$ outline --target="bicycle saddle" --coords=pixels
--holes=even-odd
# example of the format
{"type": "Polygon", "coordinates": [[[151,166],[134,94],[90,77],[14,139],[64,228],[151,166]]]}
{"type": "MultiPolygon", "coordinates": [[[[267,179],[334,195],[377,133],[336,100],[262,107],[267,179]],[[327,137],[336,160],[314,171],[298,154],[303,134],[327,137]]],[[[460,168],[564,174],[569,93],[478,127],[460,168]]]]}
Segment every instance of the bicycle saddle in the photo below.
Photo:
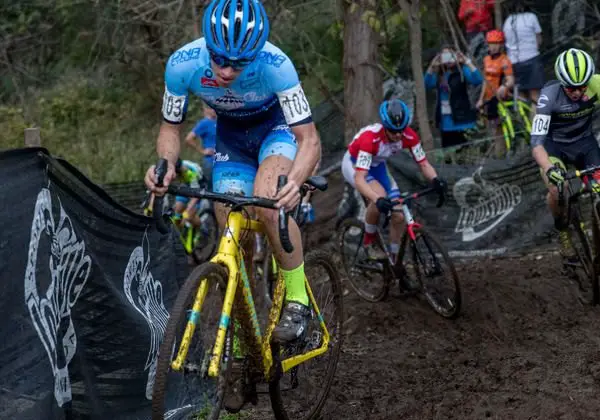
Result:
{"type": "Polygon", "coordinates": [[[322,176],[312,176],[307,179],[305,183],[321,191],[325,191],[328,187],[328,182],[326,178],[322,176]]]}

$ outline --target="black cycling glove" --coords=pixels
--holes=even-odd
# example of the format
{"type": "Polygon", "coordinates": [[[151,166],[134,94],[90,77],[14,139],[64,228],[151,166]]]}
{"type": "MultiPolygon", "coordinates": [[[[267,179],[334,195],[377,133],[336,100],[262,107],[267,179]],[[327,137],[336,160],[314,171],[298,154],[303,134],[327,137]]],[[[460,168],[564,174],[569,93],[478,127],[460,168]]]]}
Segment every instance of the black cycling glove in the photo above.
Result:
{"type": "Polygon", "coordinates": [[[438,177],[435,177],[432,181],[432,188],[437,192],[439,197],[437,205],[437,207],[441,207],[444,203],[446,199],[447,190],[448,186],[446,181],[438,177]]]}
{"type": "Polygon", "coordinates": [[[384,214],[386,214],[392,210],[395,205],[390,199],[383,197],[379,197],[376,202],[376,206],[379,211],[384,214]]]}

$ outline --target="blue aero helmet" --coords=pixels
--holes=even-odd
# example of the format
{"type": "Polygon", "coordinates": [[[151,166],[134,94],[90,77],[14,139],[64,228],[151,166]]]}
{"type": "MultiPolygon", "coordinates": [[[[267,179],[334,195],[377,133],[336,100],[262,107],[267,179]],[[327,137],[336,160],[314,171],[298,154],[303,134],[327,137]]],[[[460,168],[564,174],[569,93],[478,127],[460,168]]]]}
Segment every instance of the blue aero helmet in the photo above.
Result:
{"type": "Polygon", "coordinates": [[[411,112],[407,105],[402,101],[398,99],[391,99],[382,102],[379,109],[379,113],[382,124],[385,128],[393,132],[399,132],[404,130],[409,124],[412,118],[411,112]]]}
{"type": "Polygon", "coordinates": [[[230,64],[234,62],[243,65],[249,64],[257,55],[266,43],[269,33],[269,21],[262,3],[258,0],[212,0],[205,10],[203,17],[203,33],[206,40],[206,44],[213,60],[217,65],[230,64]]]}

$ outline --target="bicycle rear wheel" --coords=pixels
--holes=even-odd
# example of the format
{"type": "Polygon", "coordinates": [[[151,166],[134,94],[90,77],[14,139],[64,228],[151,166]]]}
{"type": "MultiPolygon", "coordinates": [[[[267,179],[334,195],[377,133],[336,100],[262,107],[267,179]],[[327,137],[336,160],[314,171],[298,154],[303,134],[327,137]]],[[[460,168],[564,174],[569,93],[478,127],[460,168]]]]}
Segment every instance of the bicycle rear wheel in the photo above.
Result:
{"type": "MultiPolygon", "coordinates": [[[[330,335],[328,350],[324,353],[308,360],[284,373],[281,378],[277,378],[269,383],[269,390],[273,411],[277,420],[300,419],[306,420],[317,418],[326,400],[333,381],[342,345],[343,303],[341,284],[335,265],[328,255],[320,251],[312,251],[305,256],[305,272],[321,315],[330,335]]],[[[292,354],[302,354],[318,348],[323,344],[323,335],[319,318],[314,310],[306,332],[298,341],[281,348],[279,359],[283,359],[292,354]]]]}
{"type": "Polygon", "coordinates": [[[409,238],[406,232],[402,241],[410,247],[405,255],[409,257],[409,261],[404,261],[407,275],[411,275],[421,284],[421,292],[435,312],[446,318],[456,318],[460,312],[462,300],[459,278],[452,260],[448,255],[445,249],[435,236],[422,227],[414,229],[416,237],[414,241],[409,238]]]}
{"type": "Polygon", "coordinates": [[[227,281],[227,271],[219,265],[207,263],[193,269],[179,292],[170,315],[156,365],[156,372],[152,397],[152,420],[196,419],[217,420],[221,410],[232,359],[233,327],[229,327],[221,364],[220,375],[216,378],[208,377],[208,364],[210,360],[222,309],[224,292],[227,281]],[[172,371],[171,361],[176,357],[187,322],[192,315],[198,322],[194,335],[191,340],[187,356],[181,371],[172,371]],[[208,281],[208,291],[201,310],[201,316],[191,314],[191,309],[202,280],[208,281]]]}
{"type": "Polygon", "coordinates": [[[341,225],[339,229],[339,243],[343,266],[348,280],[351,286],[360,297],[371,302],[377,302],[382,300],[387,296],[390,286],[389,275],[386,261],[373,261],[369,260],[363,246],[364,228],[364,224],[356,219],[347,219],[341,225]]]}
{"type": "Polygon", "coordinates": [[[211,210],[205,209],[199,215],[201,223],[197,231],[199,233],[198,238],[195,242],[194,247],[191,254],[194,261],[198,265],[209,260],[212,256],[217,246],[219,239],[219,230],[217,221],[214,212],[211,210]]]}

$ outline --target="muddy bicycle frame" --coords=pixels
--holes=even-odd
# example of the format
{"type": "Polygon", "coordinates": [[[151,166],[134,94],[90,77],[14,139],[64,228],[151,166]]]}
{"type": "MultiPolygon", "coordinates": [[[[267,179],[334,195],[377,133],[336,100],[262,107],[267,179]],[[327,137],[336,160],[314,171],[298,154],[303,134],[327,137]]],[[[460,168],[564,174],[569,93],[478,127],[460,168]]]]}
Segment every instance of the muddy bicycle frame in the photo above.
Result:
{"type": "MultiPolygon", "coordinates": [[[[203,198],[228,204],[232,206],[227,223],[220,240],[218,250],[210,262],[223,266],[228,269],[228,280],[215,343],[207,372],[210,377],[218,377],[227,333],[238,287],[242,289],[243,303],[237,310],[240,315],[238,319],[249,322],[253,333],[245,335],[252,341],[246,344],[250,350],[250,356],[259,356],[256,360],[261,360],[263,373],[266,380],[277,374],[278,369],[272,370],[274,360],[271,344],[271,335],[279,320],[285,294],[285,284],[280,273],[278,278],[269,315],[269,320],[263,335],[260,327],[252,293],[241,250],[240,240],[244,232],[264,232],[264,227],[261,222],[247,218],[242,212],[243,206],[253,206],[274,209],[277,201],[258,197],[247,197],[215,193],[183,186],[169,186],[168,193],[189,197],[203,198]]],[[[182,371],[209,286],[209,282],[206,278],[201,280],[175,359],[171,363],[171,368],[175,371],[182,371]]],[[[330,336],[311,289],[308,280],[305,276],[305,286],[310,302],[319,322],[323,334],[321,346],[306,353],[292,356],[281,361],[281,371],[285,372],[302,363],[326,352],[329,346],[330,336]]],[[[288,215],[280,208],[279,230],[281,242],[286,253],[294,249],[289,240],[287,228],[288,215]]],[[[156,210],[157,224],[161,231],[168,230],[160,214],[160,210],[156,210]]],[[[285,176],[280,176],[279,185],[286,184],[285,176]]],[[[161,200],[155,200],[155,209],[160,209],[161,200]]]]}

